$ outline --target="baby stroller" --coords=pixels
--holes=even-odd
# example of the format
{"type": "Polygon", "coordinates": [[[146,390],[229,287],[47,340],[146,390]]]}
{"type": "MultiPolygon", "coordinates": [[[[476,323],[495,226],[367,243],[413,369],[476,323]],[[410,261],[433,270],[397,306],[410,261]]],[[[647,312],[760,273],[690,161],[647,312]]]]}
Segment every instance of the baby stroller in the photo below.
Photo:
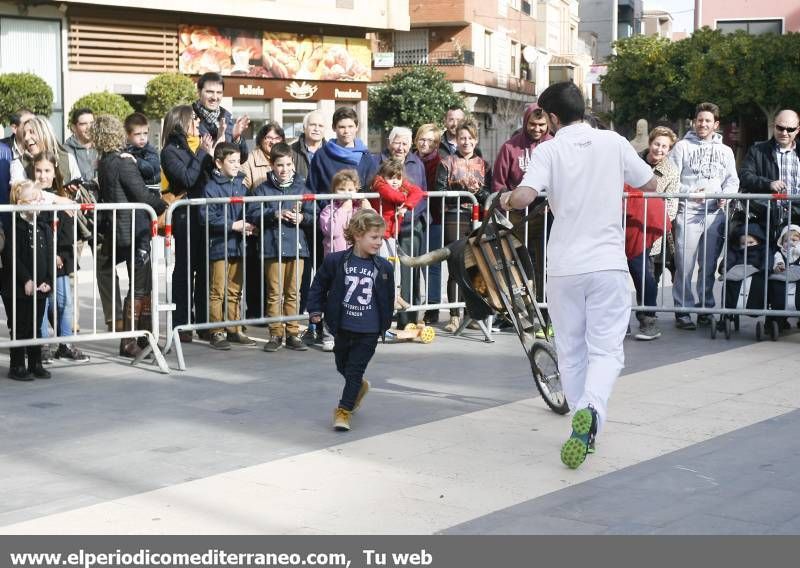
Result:
{"type": "MultiPolygon", "coordinates": [[[[761,310],[766,309],[766,289],[765,276],[769,255],[769,249],[763,229],[757,223],[751,222],[737,225],[730,233],[727,253],[720,266],[720,280],[724,281],[724,308],[729,309],[740,309],[761,310]],[[741,243],[746,236],[756,240],[758,244],[751,244],[742,248],[741,243]]],[[[738,331],[740,327],[740,316],[736,314],[724,314],[711,330],[711,335],[714,339],[718,330],[724,332],[726,339],[730,339],[733,331],[738,331]]],[[[760,341],[764,329],[760,321],[756,325],[756,339],[760,341]]]]}
{"type": "MultiPolygon", "coordinates": [[[[400,262],[409,266],[424,266],[447,260],[450,273],[455,279],[465,301],[467,313],[475,320],[483,320],[496,311],[505,316],[513,323],[519,339],[528,356],[535,384],[548,407],[558,414],[566,414],[569,410],[560,379],[555,349],[550,339],[536,339],[535,331],[547,325],[537,304],[532,262],[525,246],[512,232],[514,227],[496,207],[498,200],[494,199],[489,207],[486,221],[468,235],[442,248],[415,258],[401,255],[400,262]]],[[[517,224],[527,222],[529,218],[541,213],[546,204],[535,207],[517,224]]]]}

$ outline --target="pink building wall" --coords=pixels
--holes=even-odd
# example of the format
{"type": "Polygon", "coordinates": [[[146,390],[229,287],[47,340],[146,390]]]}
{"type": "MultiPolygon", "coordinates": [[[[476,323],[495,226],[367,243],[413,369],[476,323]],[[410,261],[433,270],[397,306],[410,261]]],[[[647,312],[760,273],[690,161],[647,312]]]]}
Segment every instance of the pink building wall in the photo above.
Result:
{"type": "Polygon", "coordinates": [[[714,28],[716,20],[763,19],[783,18],[784,22],[784,32],[795,31],[800,31],[800,0],[695,0],[695,24],[697,28],[707,26],[714,28]]]}

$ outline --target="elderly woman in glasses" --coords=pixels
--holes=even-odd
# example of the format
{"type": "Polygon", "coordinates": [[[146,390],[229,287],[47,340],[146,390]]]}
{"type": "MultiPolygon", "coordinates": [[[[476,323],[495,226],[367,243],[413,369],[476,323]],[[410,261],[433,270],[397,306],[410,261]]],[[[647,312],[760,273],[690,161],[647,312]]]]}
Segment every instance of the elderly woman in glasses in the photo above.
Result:
{"type": "Polygon", "coordinates": [[[244,186],[251,190],[257,187],[267,179],[267,175],[271,170],[271,165],[269,157],[273,145],[278,143],[285,142],[285,134],[283,129],[277,122],[271,121],[267,121],[259,130],[256,136],[255,143],[255,147],[248,157],[241,170],[245,175],[244,186]]]}

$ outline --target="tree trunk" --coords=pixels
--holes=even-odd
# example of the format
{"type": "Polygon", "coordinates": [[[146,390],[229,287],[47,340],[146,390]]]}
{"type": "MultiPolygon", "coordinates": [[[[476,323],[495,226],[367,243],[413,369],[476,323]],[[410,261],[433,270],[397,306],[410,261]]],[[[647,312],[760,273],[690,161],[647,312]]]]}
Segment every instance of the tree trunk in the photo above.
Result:
{"type": "Polygon", "coordinates": [[[772,137],[772,133],[774,129],[774,118],[779,109],[780,110],[778,106],[772,107],[765,107],[761,105],[758,105],[759,107],[765,115],[767,120],[767,124],[766,141],[772,137]]]}

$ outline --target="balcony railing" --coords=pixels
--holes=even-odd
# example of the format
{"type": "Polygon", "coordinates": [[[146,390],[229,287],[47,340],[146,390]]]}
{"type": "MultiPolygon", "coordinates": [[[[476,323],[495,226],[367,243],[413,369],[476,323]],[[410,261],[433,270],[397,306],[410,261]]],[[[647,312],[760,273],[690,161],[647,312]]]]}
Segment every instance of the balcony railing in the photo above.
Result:
{"type": "Polygon", "coordinates": [[[454,51],[436,51],[430,52],[424,49],[414,50],[395,51],[395,57],[394,66],[399,67],[417,65],[451,66],[474,65],[474,52],[470,50],[454,51]]]}

